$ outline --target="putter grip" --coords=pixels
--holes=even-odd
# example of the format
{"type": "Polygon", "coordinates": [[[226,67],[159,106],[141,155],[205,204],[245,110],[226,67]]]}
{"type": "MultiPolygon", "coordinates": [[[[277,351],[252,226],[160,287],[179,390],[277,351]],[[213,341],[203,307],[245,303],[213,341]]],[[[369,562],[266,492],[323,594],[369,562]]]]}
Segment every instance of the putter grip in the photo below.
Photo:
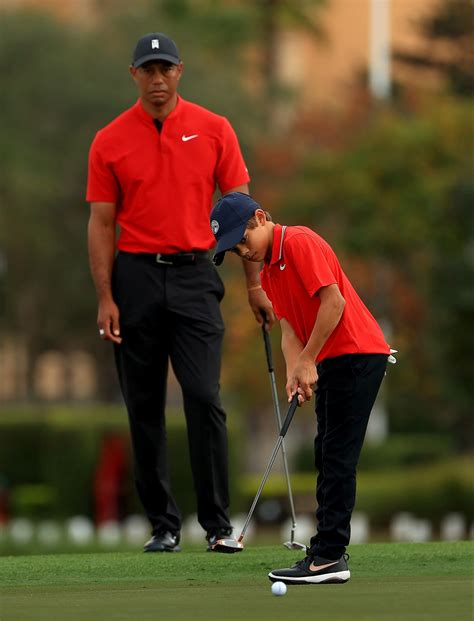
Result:
{"type": "Polygon", "coordinates": [[[288,412],[284,421],[280,432],[280,436],[283,437],[285,436],[289,427],[295,412],[298,406],[298,394],[295,394],[293,397],[289,407],[288,412]]]}

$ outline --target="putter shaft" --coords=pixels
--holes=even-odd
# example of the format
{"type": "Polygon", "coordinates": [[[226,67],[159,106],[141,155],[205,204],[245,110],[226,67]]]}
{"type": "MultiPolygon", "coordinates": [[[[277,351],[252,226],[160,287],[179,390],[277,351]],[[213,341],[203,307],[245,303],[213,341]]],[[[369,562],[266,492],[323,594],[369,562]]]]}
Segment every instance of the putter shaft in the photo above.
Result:
{"type": "MultiPolygon", "coordinates": [[[[270,376],[270,380],[273,400],[278,430],[280,431],[282,425],[277,388],[273,364],[273,360],[271,343],[268,331],[268,323],[265,316],[265,320],[262,328],[268,369],[270,376]]],[[[293,544],[295,535],[296,525],[296,516],[288,466],[285,444],[283,441],[281,447],[284,470],[288,492],[292,525],[290,535],[290,543],[293,544]]]]}
{"type": "MultiPolygon", "coordinates": [[[[294,538],[296,526],[296,517],[293,497],[287,459],[286,450],[284,441],[281,442],[281,447],[285,477],[288,491],[288,497],[289,501],[292,524],[290,539],[292,544],[294,542],[294,538]]],[[[281,419],[275,376],[273,368],[270,373],[273,397],[278,428],[280,431],[281,427],[281,419]]]]}
{"type": "Polygon", "coordinates": [[[298,395],[296,394],[293,398],[290,404],[289,409],[279,435],[271,456],[267,467],[263,476],[259,487],[249,512],[245,523],[241,533],[237,541],[240,543],[243,539],[253,513],[262,491],[270,472],[287,431],[298,405],[298,395]]]}

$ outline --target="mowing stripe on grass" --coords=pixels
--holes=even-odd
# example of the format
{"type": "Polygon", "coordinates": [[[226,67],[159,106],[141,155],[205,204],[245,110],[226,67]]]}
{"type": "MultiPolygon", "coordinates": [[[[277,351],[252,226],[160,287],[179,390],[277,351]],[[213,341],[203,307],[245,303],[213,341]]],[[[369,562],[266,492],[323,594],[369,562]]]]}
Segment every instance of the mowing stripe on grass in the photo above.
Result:
{"type": "Polygon", "coordinates": [[[269,570],[293,564],[302,554],[279,547],[248,547],[239,555],[210,554],[203,551],[185,550],[179,554],[116,553],[4,557],[0,559],[0,618],[9,621],[127,621],[133,619],[144,621],[242,621],[282,621],[312,618],[324,621],[462,621],[472,618],[472,565],[474,546],[472,542],[449,543],[353,545],[350,550],[351,581],[343,585],[321,585],[289,586],[287,596],[277,598],[272,595],[266,574],[269,570]]]}

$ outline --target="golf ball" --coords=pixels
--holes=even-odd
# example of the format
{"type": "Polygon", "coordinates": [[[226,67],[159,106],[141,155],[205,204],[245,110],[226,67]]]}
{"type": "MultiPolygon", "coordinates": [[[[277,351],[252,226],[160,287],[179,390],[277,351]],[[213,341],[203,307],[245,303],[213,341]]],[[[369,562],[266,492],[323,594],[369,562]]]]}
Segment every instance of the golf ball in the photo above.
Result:
{"type": "Polygon", "coordinates": [[[286,584],[280,581],[279,581],[272,583],[271,589],[272,593],[277,596],[281,596],[285,595],[287,591],[287,587],[286,584]]]}

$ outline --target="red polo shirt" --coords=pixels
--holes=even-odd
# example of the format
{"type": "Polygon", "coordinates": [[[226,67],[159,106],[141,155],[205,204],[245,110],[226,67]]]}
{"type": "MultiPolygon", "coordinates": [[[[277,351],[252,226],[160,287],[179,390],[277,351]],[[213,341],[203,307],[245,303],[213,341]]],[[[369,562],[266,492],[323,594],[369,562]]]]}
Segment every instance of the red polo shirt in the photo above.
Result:
{"type": "Polygon", "coordinates": [[[222,192],[247,183],[249,178],[235,133],[227,119],[179,97],[177,105],[164,121],[161,132],[157,131],[152,118],[142,107],[140,100],[97,133],[90,150],[87,202],[109,202],[117,204],[117,221],[121,230],[117,246],[121,250],[132,252],[171,253],[198,250],[207,250],[215,245],[215,239],[209,226],[209,217],[216,184],[222,192]]]}
{"type": "Polygon", "coordinates": [[[330,358],[346,354],[375,353],[389,354],[389,349],[379,325],[359,297],[344,273],[334,252],[327,242],[309,228],[302,226],[286,227],[282,241],[282,226],[277,224],[274,228],[272,254],[270,264],[265,264],[261,274],[262,285],[273,305],[275,312],[279,319],[285,318],[290,324],[301,342],[306,345],[313,330],[320,304],[320,298],[316,294],[321,287],[337,284],[346,302],[341,320],[326,342],[317,358],[317,362],[330,358]]]}

